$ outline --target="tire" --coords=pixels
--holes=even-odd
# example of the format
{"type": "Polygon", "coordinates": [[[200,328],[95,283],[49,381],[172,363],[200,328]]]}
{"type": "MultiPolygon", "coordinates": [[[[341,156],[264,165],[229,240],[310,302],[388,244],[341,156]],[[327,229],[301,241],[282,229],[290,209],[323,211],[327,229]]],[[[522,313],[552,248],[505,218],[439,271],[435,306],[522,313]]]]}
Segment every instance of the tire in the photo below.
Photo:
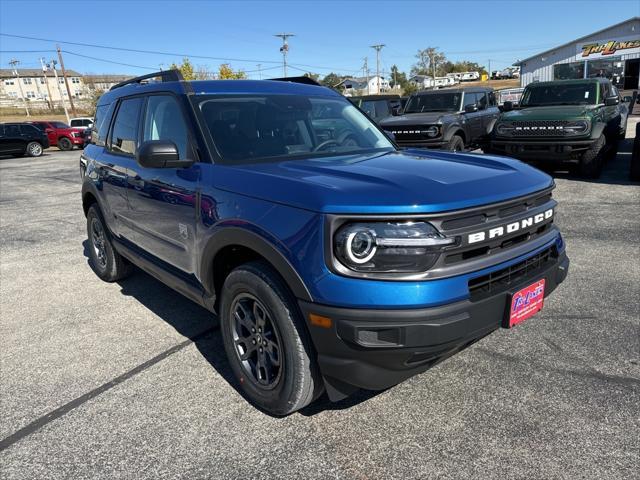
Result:
{"type": "Polygon", "coordinates": [[[458,135],[454,135],[449,141],[446,148],[447,150],[456,152],[457,151],[464,151],[465,147],[463,139],[459,136],[458,135]]]}
{"type": "Polygon", "coordinates": [[[29,143],[26,148],[26,152],[29,156],[34,157],[38,157],[42,155],[43,154],[43,150],[42,145],[38,142],[33,141],[29,143]]]}
{"type": "Polygon", "coordinates": [[[89,209],[87,215],[87,230],[89,246],[89,253],[90,265],[99,278],[107,282],[113,282],[125,278],[131,274],[133,270],[133,266],[129,263],[117,252],[113,246],[109,232],[105,225],[103,217],[97,205],[93,204],[89,209]]]}
{"type": "Polygon", "coordinates": [[[245,396],[257,407],[275,416],[287,415],[306,406],[321,394],[324,388],[315,357],[315,351],[295,299],[282,279],[269,265],[263,262],[250,262],[234,269],[225,280],[221,301],[220,316],[221,330],[226,353],[232,370],[245,396]]]}
{"type": "Polygon", "coordinates": [[[69,151],[73,149],[73,144],[69,138],[65,137],[60,137],[62,138],[58,139],[57,145],[59,149],[65,151],[69,151]]]}
{"type": "Polygon", "coordinates": [[[606,151],[606,140],[603,133],[598,139],[581,157],[577,170],[582,177],[589,178],[597,178],[600,176],[604,162],[604,154],[606,151]]]}

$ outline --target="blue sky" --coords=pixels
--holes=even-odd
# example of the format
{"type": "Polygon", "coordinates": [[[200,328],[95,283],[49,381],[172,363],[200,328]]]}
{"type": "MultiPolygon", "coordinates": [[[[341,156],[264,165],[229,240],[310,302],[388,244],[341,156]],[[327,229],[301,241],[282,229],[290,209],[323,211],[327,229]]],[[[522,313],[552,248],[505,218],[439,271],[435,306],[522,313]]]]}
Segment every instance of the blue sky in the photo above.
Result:
{"type": "MultiPolygon", "coordinates": [[[[152,0],[124,1],[0,0],[0,33],[159,52],[230,58],[228,62],[216,59],[192,58],[194,64],[216,69],[220,63],[230,63],[233,68],[242,68],[256,79],[259,62],[264,76],[281,75],[280,40],[272,35],[284,31],[296,34],[290,41],[290,75],[304,70],[324,74],[334,71],[343,74],[361,74],[364,56],[368,56],[370,69],[375,72],[375,51],[368,46],[378,43],[387,44],[381,53],[381,69],[386,71],[394,64],[407,71],[415,61],[414,55],[419,48],[438,47],[452,60],[468,59],[486,65],[491,58],[491,69],[503,68],[517,60],[640,14],[640,1],[449,1],[272,1],[206,1],[152,0]],[[25,16],[25,10],[42,13],[25,16]]],[[[181,56],[121,51],[61,43],[67,68],[86,73],[127,73],[142,74],[180,60],[181,56]],[[136,65],[147,69],[104,62],[97,59],[136,65]]],[[[0,36],[0,65],[6,69],[11,58],[20,59],[22,68],[36,68],[40,56],[51,58],[55,53],[18,50],[53,50],[56,42],[23,39],[0,36]]]]}

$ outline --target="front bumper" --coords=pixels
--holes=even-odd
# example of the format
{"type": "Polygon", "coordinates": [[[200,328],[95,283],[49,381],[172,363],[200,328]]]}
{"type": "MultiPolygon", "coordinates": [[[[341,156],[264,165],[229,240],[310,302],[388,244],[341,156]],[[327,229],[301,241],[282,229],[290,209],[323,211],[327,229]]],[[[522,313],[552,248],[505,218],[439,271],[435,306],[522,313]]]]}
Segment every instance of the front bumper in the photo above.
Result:
{"type": "Polygon", "coordinates": [[[475,301],[469,299],[442,306],[418,309],[404,309],[384,310],[331,307],[299,301],[301,309],[306,319],[312,314],[332,319],[330,329],[310,324],[309,328],[318,356],[318,361],[330,399],[337,400],[346,397],[358,389],[383,390],[427,369],[438,361],[462,349],[496,329],[502,324],[512,294],[536,280],[545,278],[545,298],[567,277],[570,261],[563,250],[550,263],[519,278],[501,290],[475,301]]]}
{"type": "Polygon", "coordinates": [[[84,137],[77,137],[71,136],[70,139],[74,145],[84,145],[84,137]]]}
{"type": "Polygon", "coordinates": [[[592,146],[596,140],[590,139],[568,139],[564,138],[552,139],[540,139],[536,140],[521,138],[512,138],[508,139],[500,138],[495,138],[491,140],[490,146],[492,153],[509,156],[525,160],[539,160],[578,161],[581,155],[592,146]]]}

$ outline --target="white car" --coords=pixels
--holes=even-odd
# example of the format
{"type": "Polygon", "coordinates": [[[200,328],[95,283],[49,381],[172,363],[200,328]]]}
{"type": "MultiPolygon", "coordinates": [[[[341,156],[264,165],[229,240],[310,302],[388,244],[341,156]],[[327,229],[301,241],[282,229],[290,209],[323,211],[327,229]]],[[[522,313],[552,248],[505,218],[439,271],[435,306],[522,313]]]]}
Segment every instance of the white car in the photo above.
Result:
{"type": "Polygon", "coordinates": [[[76,117],[78,118],[74,118],[70,119],[70,126],[73,128],[78,128],[83,129],[90,128],[93,126],[94,120],[92,117],[76,117]]]}

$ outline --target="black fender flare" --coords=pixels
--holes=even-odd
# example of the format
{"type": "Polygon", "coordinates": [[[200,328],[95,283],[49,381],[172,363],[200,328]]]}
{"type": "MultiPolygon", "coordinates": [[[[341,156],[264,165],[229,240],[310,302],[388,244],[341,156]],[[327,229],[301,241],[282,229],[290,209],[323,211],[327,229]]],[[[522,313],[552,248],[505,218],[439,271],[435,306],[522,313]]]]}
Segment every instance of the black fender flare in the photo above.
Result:
{"type": "Polygon", "coordinates": [[[597,122],[592,129],[591,134],[591,139],[596,140],[603,134],[606,127],[606,124],[602,122],[597,122]]]}
{"type": "Polygon", "coordinates": [[[464,132],[465,138],[464,137],[465,143],[469,141],[468,137],[467,132],[463,125],[459,123],[455,123],[445,126],[445,132],[443,138],[443,140],[447,142],[450,141],[453,136],[460,130],[464,132]]]}
{"type": "Polygon", "coordinates": [[[96,200],[100,209],[104,215],[105,213],[101,196],[95,184],[92,180],[85,176],[82,183],[81,192],[83,208],[86,217],[85,200],[88,194],[92,195],[96,200]]]}
{"type": "Polygon", "coordinates": [[[244,228],[227,226],[222,228],[209,239],[202,253],[200,265],[200,281],[208,294],[215,294],[214,275],[214,260],[216,256],[223,248],[234,245],[245,247],[254,251],[270,263],[282,277],[296,297],[309,302],[313,302],[312,297],[304,282],[295,269],[284,255],[266,239],[258,234],[244,228]]]}

